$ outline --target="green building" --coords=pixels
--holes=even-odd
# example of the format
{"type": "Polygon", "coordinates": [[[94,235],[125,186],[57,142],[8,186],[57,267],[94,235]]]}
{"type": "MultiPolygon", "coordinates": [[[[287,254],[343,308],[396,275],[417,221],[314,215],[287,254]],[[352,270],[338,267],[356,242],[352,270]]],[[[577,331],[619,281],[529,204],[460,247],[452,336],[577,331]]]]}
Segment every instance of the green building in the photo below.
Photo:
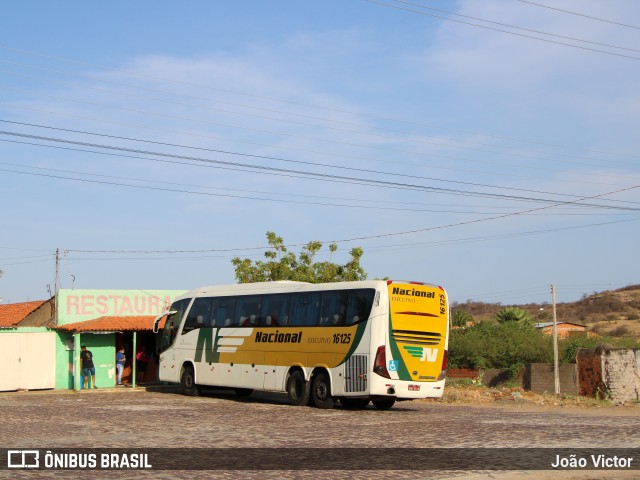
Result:
{"type": "Polygon", "coordinates": [[[133,386],[141,382],[153,382],[157,380],[156,335],[151,332],[155,317],[167,310],[175,298],[186,291],[183,290],[79,290],[61,289],[55,298],[45,301],[0,306],[0,361],[12,367],[0,371],[0,391],[49,388],[81,390],[80,348],[83,344],[92,352],[96,375],[96,387],[109,388],[116,386],[115,356],[117,349],[124,348],[126,359],[123,383],[133,386]],[[147,352],[146,368],[143,376],[138,375],[135,359],[137,352],[147,352]]]}

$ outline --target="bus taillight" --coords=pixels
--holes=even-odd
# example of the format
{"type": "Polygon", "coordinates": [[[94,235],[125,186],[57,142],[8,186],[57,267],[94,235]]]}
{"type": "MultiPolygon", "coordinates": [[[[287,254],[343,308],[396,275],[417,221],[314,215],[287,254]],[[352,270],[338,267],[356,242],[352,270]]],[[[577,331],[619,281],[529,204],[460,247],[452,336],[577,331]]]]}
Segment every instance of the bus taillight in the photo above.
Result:
{"type": "Polygon", "coordinates": [[[377,352],[375,358],[373,372],[385,378],[390,378],[389,372],[388,372],[386,364],[386,356],[385,347],[386,346],[382,345],[378,347],[377,352]]]}
{"type": "Polygon", "coordinates": [[[441,372],[437,379],[437,381],[444,380],[446,376],[446,374],[448,363],[448,351],[444,349],[444,354],[443,356],[441,372]]]}

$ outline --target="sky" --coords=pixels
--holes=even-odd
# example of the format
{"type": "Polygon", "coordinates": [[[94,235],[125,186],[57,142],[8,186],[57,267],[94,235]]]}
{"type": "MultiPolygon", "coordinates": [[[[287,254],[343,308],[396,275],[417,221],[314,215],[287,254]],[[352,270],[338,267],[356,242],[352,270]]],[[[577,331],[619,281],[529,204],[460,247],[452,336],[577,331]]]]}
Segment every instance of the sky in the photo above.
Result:
{"type": "Polygon", "coordinates": [[[56,1],[0,2],[0,297],[6,303],[48,298],[54,286],[58,250],[58,288],[188,290],[206,285],[236,283],[231,257],[263,259],[267,231],[275,231],[295,253],[310,240],[324,242],[317,259],[345,263],[353,246],[365,249],[362,264],[369,277],[420,281],[444,286],[452,302],[483,301],[506,305],[551,302],[550,284],[556,286],[558,302],[576,301],[586,294],[640,283],[638,248],[640,232],[640,89],[640,20],[640,4],[635,0],[482,0],[367,0],[191,2],[147,1],[56,1]]]}

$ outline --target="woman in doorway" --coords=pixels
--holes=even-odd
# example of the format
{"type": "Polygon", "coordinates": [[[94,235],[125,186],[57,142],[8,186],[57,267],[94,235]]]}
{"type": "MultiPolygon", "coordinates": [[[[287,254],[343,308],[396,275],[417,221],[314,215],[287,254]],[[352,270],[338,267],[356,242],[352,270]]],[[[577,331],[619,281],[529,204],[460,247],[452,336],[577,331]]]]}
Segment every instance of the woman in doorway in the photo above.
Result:
{"type": "Polygon", "coordinates": [[[144,379],[147,365],[149,360],[149,356],[147,352],[146,347],[143,347],[141,351],[139,351],[136,355],[137,380],[138,384],[142,383],[144,379]]]}

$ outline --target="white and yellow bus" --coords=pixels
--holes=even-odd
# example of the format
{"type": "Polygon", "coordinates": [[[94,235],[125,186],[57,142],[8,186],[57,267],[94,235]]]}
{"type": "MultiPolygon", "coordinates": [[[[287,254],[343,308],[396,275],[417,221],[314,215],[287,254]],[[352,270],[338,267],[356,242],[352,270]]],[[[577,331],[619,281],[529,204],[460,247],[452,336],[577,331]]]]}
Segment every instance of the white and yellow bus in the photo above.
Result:
{"type": "Polygon", "coordinates": [[[333,408],[337,399],[346,408],[363,408],[371,401],[378,409],[389,409],[395,401],[442,396],[445,382],[449,328],[449,309],[446,291],[441,287],[417,282],[368,281],[314,284],[299,282],[280,281],[274,282],[207,287],[194,290],[176,299],[168,312],[157,318],[153,329],[157,332],[162,317],[166,319],[160,334],[159,380],[181,384],[186,395],[197,395],[201,386],[233,387],[239,395],[248,395],[254,390],[287,392],[291,404],[333,408]]]}

